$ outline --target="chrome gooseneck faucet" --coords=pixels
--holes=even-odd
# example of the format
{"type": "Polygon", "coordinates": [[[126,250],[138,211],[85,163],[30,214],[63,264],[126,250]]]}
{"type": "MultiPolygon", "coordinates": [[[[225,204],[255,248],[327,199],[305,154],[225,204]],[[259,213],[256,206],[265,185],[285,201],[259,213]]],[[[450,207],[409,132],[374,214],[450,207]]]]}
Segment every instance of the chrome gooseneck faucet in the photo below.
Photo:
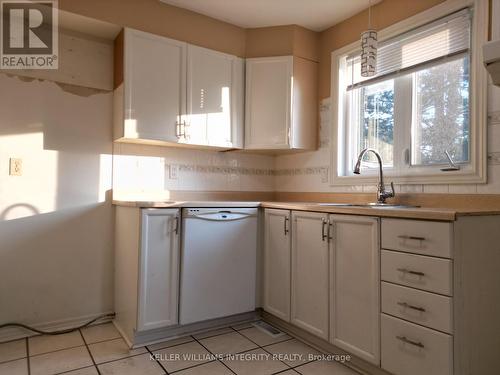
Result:
{"type": "Polygon", "coordinates": [[[358,159],[353,172],[355,174],[360,174],[360,170],[362,161],[364,156],[367,152],[372,152],[376,157],[378,161],[379,165],[379,180],[377,192],[377,202],[381,204],[385,203],[387,198],[395,197],[394,186],[392,181],[391,184],[391,190],[389,191],[385,189],[384,181],[383,176],[383,165],[381,157],[379,153],[375,150],[370,148],[366,148],[359,153],[358,159]]]}

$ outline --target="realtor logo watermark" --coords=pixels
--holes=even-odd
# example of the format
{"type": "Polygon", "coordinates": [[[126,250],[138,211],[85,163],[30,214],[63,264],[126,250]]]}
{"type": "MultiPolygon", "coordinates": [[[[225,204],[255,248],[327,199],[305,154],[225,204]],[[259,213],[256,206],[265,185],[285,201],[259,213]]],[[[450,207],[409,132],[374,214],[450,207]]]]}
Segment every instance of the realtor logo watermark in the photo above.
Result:
{"type": "Polygon", "coordinates": [[[34,1],[20,0],[1,0],[0,5],[1,21],[0,30],[1,34],[0,43],[0,69],[58,69],[58,15],[57,0],[34,1]]]}

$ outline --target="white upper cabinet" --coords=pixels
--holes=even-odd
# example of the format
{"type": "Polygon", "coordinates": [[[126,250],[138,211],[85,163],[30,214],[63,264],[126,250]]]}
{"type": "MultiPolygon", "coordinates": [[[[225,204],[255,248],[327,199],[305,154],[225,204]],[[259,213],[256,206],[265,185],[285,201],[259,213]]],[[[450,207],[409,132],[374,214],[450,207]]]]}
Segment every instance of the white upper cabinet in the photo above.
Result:
{"type": "Polygon", "coordinates": [[[379,227],[377,218],[345,215],[330,215],[329,219],[331,243],[330,277],[331,287],[330,328],[330,340],[334,345],[370,362],[376,365],[380,365],[380,328],[379,319],[380,303],[379,280],[380,269],[379,260],[379,227]]]}
{"type": "Polygon", "coordinates": [[[187,77],[187,112],[185,134],[185,142],[189,144],[207,145],[220,147],[239,148],[243,147],[243,90],[244,66],[242,58],[195,46],[189,45],[188,50],[187,77]]]}
{"type": "Polygon", "coordinates": [[[316,91],[317,69],[316,63],[298,57],[289,56],[251,58],[246,61],[245,129],[245,149],[275,150],[298,149],[315,149],[317,141],[317,95],[316,91]]]}
{"type": "Polygon", "coordinates": [[[186,111],[186,76],[185,72],[187,43],[185,43],[143,32],[129,29],[124,30],[124,51],[123,100],[123,124],[118,126],[118,132],[122,126],[121,137],[128,139],[173,142],[178,142],[179,124],[181,117],[186,111]]]}
{"type": "Polygon", "coordinates": [[[241,148],[243,144],[243,107],[244,63],[240,58],[159,36],[126,28],[115,43],[115,54],[114,137],[117,141],[174,145],[210,146],[224,148],[241,148]]]}

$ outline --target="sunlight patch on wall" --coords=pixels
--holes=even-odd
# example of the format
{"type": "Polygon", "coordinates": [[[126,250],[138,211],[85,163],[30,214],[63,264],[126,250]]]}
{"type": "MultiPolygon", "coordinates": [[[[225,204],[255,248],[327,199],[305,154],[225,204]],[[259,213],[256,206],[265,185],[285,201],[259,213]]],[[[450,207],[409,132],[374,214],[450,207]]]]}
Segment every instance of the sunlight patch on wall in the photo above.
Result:
{"type": "MultiPolygon", "coordinates": [[[[0,158],[2,162],[0,166],[0,220],[11,220],[43,213],[53,212],[56,208],[58,164],[58,151],[44,150],[44,136],[42,132],[11,135],[0,136],[0,158]],[[9,161],[11,157],[22,159],[22,176],[9,176],[9,161]]],[[[28,128],[43,128],[43,124],[29,124],[28,128]]]]}
{"type": "Polygon", "coordinates": [[[112,168],[113,158],[111,154],[101,154],[100,157],[99,182],[99,191],[98,198],[100,203],[105,202],[107,193],[109,191],[112,189],[112,168]]]}
{"type": "Polygon", "coordinates": [[[113,159],[113,199],[118,200],[164,200],[169,199],[169,193],[165,188],[165,157],[126,155],[115,155],[113,159]]]}

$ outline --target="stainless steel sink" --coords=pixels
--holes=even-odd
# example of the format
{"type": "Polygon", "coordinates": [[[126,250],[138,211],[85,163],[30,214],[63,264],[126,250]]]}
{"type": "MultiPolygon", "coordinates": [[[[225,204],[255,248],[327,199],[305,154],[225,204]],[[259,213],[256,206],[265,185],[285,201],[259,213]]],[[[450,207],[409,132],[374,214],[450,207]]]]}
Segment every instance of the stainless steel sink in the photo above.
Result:
{"type": "Polygon", "coordinates": [[[347,203],[318,203],[319,206],[340,206],[338,207],[347,206],[355,206],[355,204],[347,203]]]}
{"type": "Polygon", "coordinates": [[[421,206],[407,205],[396,204],[380,203],[369,203],[365,204],[361,204],[357,206],[362,207],[379,208],[396,209],[407,209],[418,208],[421,206]]]}
{"type": "Polygon", "coordinates": [[[384,203],[380,203],[374,202],[376,203],[318,203],[319,206],[343,207],[351,207],[372,208],[376,208],[397,209],[405,209],[418,208],[419,206],[408,205],[394,204],[384,203]]]}

